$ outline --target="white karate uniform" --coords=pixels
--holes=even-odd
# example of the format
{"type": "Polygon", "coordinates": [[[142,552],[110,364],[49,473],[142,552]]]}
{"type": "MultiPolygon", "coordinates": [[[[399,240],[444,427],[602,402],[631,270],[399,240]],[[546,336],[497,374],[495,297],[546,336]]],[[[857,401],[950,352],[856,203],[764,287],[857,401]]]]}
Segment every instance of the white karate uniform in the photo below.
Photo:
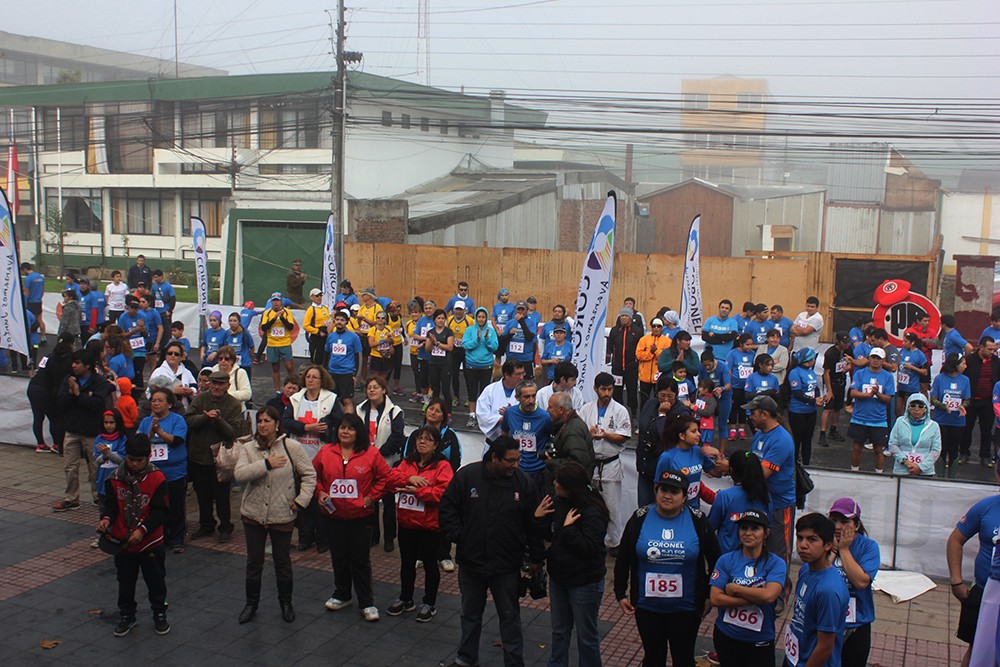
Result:
{"type": "Polygon", "coordinates": [[[507,396],[501,379],[486,386],[476,401],[476,416],[479,427],[486,437],[492,440],[501,435],[501,424],[502,416],[500,412],[501,408],[518,404],[515,392],[511,391],[510,396],[507,396]]]}
{"type": "MultiPolygon", "coordinates": [[[[551,383],[550,383],[538,389],[536,396],[536,404],[539,408],[547,411],[548,403],[552,395],[556,392],[551,383]]],[[[582,394],[577,387],[573,387],[569,392],[572,398],[574,410],[578,411],[584,406],[584,400],[582,394]]]]}
{"type": "MultiPolygon", "coordinates": [[[[605,543],[608,548],[619,546],[624,528],[624,523],[619,515],[623,490],[624,469],[620,458],[595,468],[594,479],[595,488],[599,489],[608,508],[610,517],[605,543]]],[[[578,413],[588,427],[598,426],[606,432],[631,437],[632,431],[630,416],[626,407],[612,399],[609,404],[603,418],[599,418],[598,405],[596,400],[585,404],[578,413]]],[[[593,438],[594,450],[597,461],[621,455],[625,448],[625,443],[615,444],[604,439],[593,438]]]]}

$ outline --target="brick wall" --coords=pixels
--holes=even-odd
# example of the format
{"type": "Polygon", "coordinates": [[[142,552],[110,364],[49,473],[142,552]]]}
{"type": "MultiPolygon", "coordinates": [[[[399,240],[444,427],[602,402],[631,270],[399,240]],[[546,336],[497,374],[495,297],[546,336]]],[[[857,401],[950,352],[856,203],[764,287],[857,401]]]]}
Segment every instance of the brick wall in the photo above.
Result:
{"type": "Polygon", "coordinates": [[[596,223],[604,208],[604,200],[563,200],[560,204],[558,219],[558,250],[575,251],[583,251],[587,249],[596,223]]]}
{"type": "Polygon", "coordinates": [[[350,203],[350,210],[351,230],[355,241],[365,243],[406,243],[407,237],[408,203],[404,200],[358,200],[350,203]]]}

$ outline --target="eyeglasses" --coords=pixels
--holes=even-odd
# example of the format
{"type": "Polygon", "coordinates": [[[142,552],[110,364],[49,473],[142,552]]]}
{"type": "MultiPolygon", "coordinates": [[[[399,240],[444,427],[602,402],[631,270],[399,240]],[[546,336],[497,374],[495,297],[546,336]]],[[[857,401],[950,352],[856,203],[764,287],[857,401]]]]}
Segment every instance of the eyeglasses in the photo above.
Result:
{"type": "Polygon", "coordinates": [[[504,456],[502,460],[506,463],[511,465],[515,465],[519,464],[521,458],[522,457],[518,456],[514,458],[505,457],[504,456]]]}
{"type": "Polygon", "coordinates": [[[912,402],[907,406],[911,409],[917,408],[922,409],[926,409],[927,405],[921,402],[912,402]]]}
{"type": "Polygon", "coordinates": [[[177,357],[181,356],[181,352],[172,351],[171,352],[167,352],[166,351],[165,356],[177,356],[177,357]]]}
{"type": "Polygon", "coordinates": [[[661,328],[664,326],[661,324],[654,324],[653,323],[652,328],[661,328]]]}

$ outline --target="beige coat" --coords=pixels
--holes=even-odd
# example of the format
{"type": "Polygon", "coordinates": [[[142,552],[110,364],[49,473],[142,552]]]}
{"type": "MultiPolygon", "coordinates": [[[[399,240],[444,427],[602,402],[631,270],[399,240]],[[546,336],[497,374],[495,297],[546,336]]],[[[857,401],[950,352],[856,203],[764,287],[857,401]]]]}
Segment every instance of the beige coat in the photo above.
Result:
{"type": "Polygon", "coordinates": [[[239,456],[234,472],[235,480],[245,485],[241,510],[242,516],[264,525],[286,524],[296,519],[291,507],[293,501],[302,509],[307,507],[316,488],[316,473],[307,454],[299,443],[282,435],[273,442],[270,450],[261,449],[255,437],[239,439],[234,446],[240,447],[239,456]],[[289,462],[282,467],[268,470],[264,458],[270,451],[285,455],[289,462]],[[301,477],[300,491],[296,497],[295,489],[294,472],[301,477]]]}

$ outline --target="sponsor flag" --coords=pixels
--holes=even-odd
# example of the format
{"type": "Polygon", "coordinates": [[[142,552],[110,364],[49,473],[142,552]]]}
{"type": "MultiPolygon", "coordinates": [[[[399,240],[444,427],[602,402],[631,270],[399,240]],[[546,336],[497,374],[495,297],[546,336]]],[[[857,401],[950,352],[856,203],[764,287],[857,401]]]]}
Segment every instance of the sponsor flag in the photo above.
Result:
{"type": "Polygon", "coordinates": [[[332,309],[336,303],[339,290],[338,283],[338,276],[335,252],[336,248],[335,238],[336,226],[335,215],[331,213],[327,221],[323,259],[322,284],[323,298],[322,302],[325,307],[332,309]]]}
{"type": "Polygon", "coordinates": [[[691,334],[700,334],[703,322],[703,306],[700,282],[700,214],[692,220],[687,241],[681,300],[680,327],[691,334]]]}
{"type": "Polygon", "coordinates": [[[207,254],[206,250],[207,238],[205,224],[200,218],[191,216],[190,223],[195,259],[196,282],[198,297],[198,314],[203,317],[208,316],[208,287],[207,254]]]}
{"type": "Polygon", "coordinates": [[[616,225],[616,196],[612,190],[608,196],[602,213],[595,228],[590,245],[585,257],[577,299],[575,320],[573,326],[573,362],[579,373],[577,386],[587,402],[597,397],[592,384],[604,362],[604,352],[605,328],[613,267],[614,237],[616,225]]]}
{"type": "Polygon", "coordinates": [[[25,303],[22,288],[16,235],[10,205],[4,192],[0,189],[0,348],[11,350],[27,356],[29,352],[29,344],[25,303]]]}

